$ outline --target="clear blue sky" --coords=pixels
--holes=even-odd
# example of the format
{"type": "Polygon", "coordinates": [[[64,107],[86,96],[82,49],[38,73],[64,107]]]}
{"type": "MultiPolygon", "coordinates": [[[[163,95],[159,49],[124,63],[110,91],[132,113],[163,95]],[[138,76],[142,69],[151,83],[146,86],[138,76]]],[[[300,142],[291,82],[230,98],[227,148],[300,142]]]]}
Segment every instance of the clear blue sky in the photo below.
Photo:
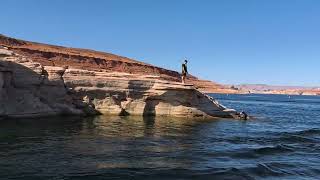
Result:
{"type": "Polygon", "coordinates": [[[291,85],[320,86],[320,0],[314,0],[85,0],[1,0],[0,21],[0,33],[5,35],[28,40],[66,46],[86,48],[109,52],[125,56],[167,68],[180,71],[182,59],[186,57],[190,60],[189,71],[198,77],[228,84],[251,83],[261,83],[279,85],[291,85]]]}

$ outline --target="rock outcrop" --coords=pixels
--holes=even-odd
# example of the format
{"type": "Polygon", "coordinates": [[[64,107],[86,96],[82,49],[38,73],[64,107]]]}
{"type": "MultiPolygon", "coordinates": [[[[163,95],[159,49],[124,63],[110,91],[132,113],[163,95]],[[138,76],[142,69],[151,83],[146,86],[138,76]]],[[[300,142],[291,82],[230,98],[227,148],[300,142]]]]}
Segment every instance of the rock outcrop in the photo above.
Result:
{"type": "MultiPolygon", "coordinates": [[[[145,73],[131,73],[116,71],[111,68],[101,68],[87,65],[101,60],[102,65],[112,63],[102,59],[86,60],[82,62],[83,58],[80,54],[76,57],[63,55],[64,48],[60,47],[61,52],[53,52],[46,50],[35,52],[26,49],[22,50],[15,46],[24,46],[23,42],[12,39],[0,39],[0,44],[2,43],[0,50],[0,117],[15,117],[59,115],[89,115],[102,114],[125,115],[159,115],[201,117],[236,117],[236,111],[228,109],[221,105],[213,99],[197,90],[194,85],[184,85],[174,81],[175,76],[170,76],[170,73],[176,73],[168,70],[161,70],[169,73],[156,75],[148,72],[156,69],[150,65],[140,64],[148,67],[145,73]],[[30,57],[25,51],[34,54],[30,57]],[[60,54],[59,58],[54,55],[56,53],[60,54]],[[46,56],[42,59],[37,58],[41,56],[46,56]],[[68,59],[62,59],[64,56],[68,59]]],[[[123,63],[141,63],[130,61],[124,57],[123,63]]]]}
{"type": "MultiPolygon", "coordinates": [[[[100,52],[91,50],[74,48],[69,48],[38,43],[21,40],[16,39],[4,36],[0,34],[0,45],[8,47],[14,52],[29,58],[46,66],[70,66],[74,68],[92,70],[96,71],[101,70],[112,72],[122,72],[132,74],[138,74],[143,75],[147,74],[152,75],[159,76],[159,79],[180,82],[181,78],[178,72],[158,67],[122,56],[115,55],[110,53],[100,52]]],[[[187,82],[194,85],[205,92],[216,93],[229,93],[235,91],[228,87],[209,81],[201,80],[191,75],[187,77],[187,82]]]]}

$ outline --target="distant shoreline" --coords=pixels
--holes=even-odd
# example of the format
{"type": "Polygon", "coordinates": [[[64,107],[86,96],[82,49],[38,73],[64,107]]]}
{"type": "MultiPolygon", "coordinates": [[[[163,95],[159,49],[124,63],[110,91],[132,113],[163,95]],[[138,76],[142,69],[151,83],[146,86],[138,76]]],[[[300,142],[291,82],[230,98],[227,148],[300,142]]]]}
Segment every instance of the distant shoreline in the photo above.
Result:
{"type": "Polygon", "coordinates": [[[217,92],[219,93],[215,92],[206,92],[204,93],[211,94],[228,94],[243,95],[247,95],[251,94],[256,95],[280,95],[295,96],[320,96],[320,94],[288,94],[282,93],[284,94],[280,93],[229,93],[217,92]]]}

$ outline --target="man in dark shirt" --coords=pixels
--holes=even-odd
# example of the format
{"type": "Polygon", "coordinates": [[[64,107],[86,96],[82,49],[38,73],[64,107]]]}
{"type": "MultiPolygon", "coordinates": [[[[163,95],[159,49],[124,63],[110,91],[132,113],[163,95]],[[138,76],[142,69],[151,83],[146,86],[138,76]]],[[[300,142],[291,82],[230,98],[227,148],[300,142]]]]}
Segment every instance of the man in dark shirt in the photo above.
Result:
{"type": "Polygon", "coordinates": [[[188,61],[186,59],[182,65],[182,75],[181,80],[182,78],[182,83],[185,84],[185,81],[187,73],[188,73],[187,66],[188,61]]]}

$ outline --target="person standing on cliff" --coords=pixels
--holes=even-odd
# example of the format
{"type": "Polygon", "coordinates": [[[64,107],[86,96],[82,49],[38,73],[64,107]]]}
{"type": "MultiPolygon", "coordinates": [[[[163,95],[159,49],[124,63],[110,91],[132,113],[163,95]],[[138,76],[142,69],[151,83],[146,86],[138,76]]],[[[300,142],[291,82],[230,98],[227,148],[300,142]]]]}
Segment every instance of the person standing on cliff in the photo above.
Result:
{"type": "Polygon", "coordinates": [[[185,84],[185,80],[188,72],[187,67],[187,65],[188,61],[186,60],[184,60],[184,63],[182,65],[182,73],[181,80],[182,78],[182,83],[185,84]]]}

